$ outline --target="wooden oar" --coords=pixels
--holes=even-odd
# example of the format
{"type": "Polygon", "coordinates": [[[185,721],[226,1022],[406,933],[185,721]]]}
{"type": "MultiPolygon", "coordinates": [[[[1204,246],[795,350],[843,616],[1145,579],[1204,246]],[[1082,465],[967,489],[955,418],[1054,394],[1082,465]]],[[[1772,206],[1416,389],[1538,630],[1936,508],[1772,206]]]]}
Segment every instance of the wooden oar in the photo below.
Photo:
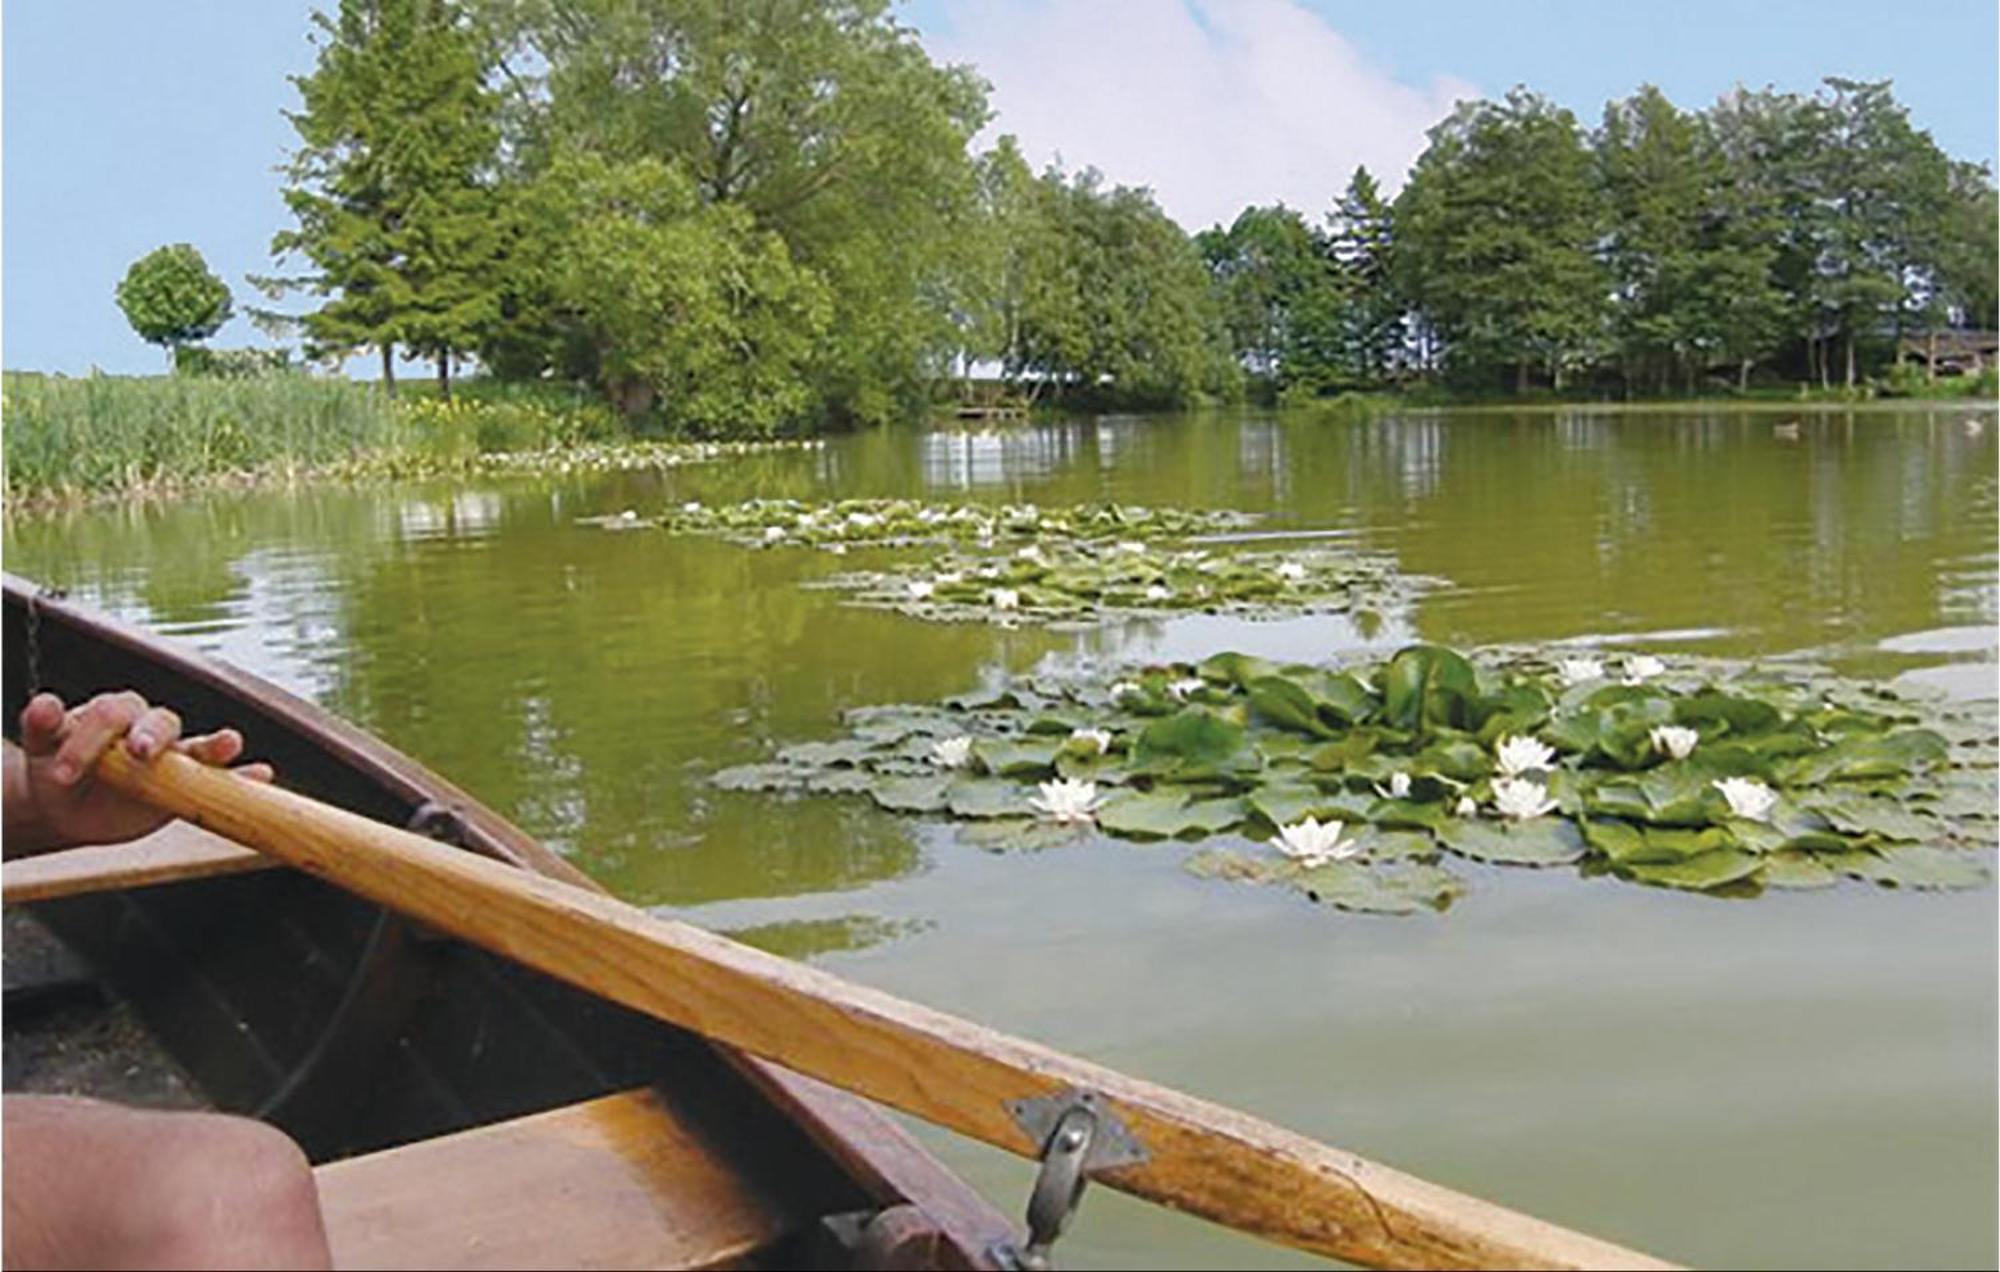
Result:
{"type": "Polygon", "coordinates": [[[1076,1090],[1093,1091],[1146,1151],[1146,1160],[1092,1176],[1104,1184],[1281,1243],[1370,1266],[1464,1268],[1660,1268],[1668,1264],[1443,1188],[1239,1113],[842,980],[586,890],[463,852],[268,785],[247,782],[173,752],[145,765],[114,746],[97,769],[109,785],[399,912],[613,1001],[1032,1159],[1044,1146],[1017,1122],[1008,1102],[1076,1090]]]}

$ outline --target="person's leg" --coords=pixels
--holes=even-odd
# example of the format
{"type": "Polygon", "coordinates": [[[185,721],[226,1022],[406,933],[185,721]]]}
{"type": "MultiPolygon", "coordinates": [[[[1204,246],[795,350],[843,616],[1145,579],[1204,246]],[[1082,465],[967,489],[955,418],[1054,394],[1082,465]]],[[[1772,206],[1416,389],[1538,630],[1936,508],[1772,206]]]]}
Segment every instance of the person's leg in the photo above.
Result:
{"type": "Polygon", "coordinates": [[[135,1110],[90,1100],[48,1096],[10,1096],[0,1103],[0,1122],[4,1122],[4,1263],[6,1268],[328,1268],[329,1256],[312,1173],[301,1150],[281,1132],[251,1120],[208,1113],[169,1113],[135,1110]]]}

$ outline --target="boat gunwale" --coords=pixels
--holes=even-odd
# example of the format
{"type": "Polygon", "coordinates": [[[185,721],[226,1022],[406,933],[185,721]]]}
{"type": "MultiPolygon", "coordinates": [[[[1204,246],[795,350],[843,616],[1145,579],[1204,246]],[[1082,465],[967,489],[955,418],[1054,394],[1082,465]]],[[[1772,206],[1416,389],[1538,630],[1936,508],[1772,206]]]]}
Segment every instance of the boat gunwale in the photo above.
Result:
{"type": "MultiPolygon", "coordinates": [[[[465,832],[459,846],[536,874],[604,892],[594,879],[452,782],[382,740],[321,707],[243,668],[119,621],[11,573],[0,573],[0,592],[11,609],[68,626],[84,638],[110,645],[137,659],[195,683],[261,718],[412,809],[438,804],[456,815],[465,832]]],[[[707,1038],[699,1039],[826,1155],[831,1165],[883,1209],[914,1205],[933,1226],[946,1266],[973,1268],[1001,1267],[997,1250],[1018,1240],[1018,1228],[877,1106],[860,1097],[707,1038]]]]}

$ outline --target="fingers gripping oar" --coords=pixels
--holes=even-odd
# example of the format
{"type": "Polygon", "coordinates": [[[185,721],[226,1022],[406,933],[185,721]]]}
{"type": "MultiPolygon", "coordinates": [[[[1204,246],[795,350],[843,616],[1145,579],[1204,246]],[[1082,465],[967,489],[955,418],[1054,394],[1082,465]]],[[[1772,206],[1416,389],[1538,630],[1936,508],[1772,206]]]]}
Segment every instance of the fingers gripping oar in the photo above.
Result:
{"type": "Polygon", "coordinates": [[[540,877],[170,753],[144,765],[114,747],[98,766],[101,779],[127,793],[392,909],[610,1000],[1031,1159],[1061,1147],[1066,1115],[1085,1093],[1102,1124],[1136,1149],[1088,1172],[1097,1182],[1287,1245],[1375,1267],[1516,1268],[1657,1268],[1671,1265],[1406,1175],[1242,1114],[848,982],[569,884],[540,877]]]}

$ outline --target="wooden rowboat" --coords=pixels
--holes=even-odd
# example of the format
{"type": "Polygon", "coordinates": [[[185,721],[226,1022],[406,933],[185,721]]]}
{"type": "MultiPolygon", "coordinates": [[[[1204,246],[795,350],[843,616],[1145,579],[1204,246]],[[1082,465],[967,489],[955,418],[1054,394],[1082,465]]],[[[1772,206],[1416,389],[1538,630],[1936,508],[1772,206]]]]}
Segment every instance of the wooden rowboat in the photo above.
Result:
{"type": "MultiPolygon", "coordinates": [[[[1004,1266],[1017,1230],[869,1102],[620,1006],[410,922],[338,888],[181,822],[137,843],[16,861],[6,866],[6,895],[79,954],[217,1109],[252,1114],[291,1133],[314,1160],[337,1265],[350,1267],[1004,1266]]],[[[250,754],[274,762],[290,789],[550,878],[588,885],[581,873],[464,792],[388,746],[257,677],[136,632],[9,577],[4,582],[5,719],[11,736],[28,694],[39,686],[77,703],[100,691],[130,687],[181,712],[190,733],[230,725],[244,732],[250,754]]]]}
{"type": "Polygon", "coordinates": [[[1661,1260],[1473,1198],[1226,1108],[804,967],[618,902],[437,776],[255,678],[164,647],[8,579],[5,589],[8,717],[17,717],[30,684],[74,698],[129,685],[175,707],[195,730],[235,724],[290,787],[245,782],[174,752],[141,762],[115,746],[97,763],[96,779],[187,820],[142,844],[8,867],[4,890],[90,958],[221,1107],[250,1110],[292,1132],[315,1158],[336,1259],[353,1266],[1041,1266],[1088,1179],[1296,1247],[1379,1268],[1667,1268],[1661,1260]],[[1041,1163],[1028,1208],[1028,1241],[865,1103],[812,1077],[1041,1163]]]}

